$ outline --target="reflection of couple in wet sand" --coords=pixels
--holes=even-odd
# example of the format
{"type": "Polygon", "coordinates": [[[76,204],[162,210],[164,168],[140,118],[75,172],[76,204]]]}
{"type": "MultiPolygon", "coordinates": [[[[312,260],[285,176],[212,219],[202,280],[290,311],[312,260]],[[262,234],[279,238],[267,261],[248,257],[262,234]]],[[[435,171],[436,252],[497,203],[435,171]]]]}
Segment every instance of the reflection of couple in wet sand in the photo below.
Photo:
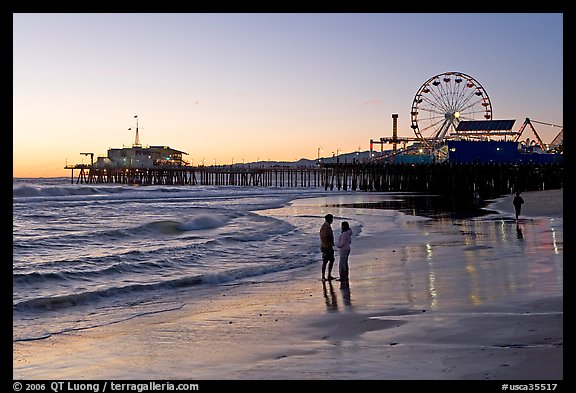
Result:
{"type": "MultiPolygon", "coordinates": [[[[323,293],[328,311],[338,311],[338,302],[337,297],[332,284],[332,281],[328,281],[328,288],[325,281],[323,281],[323,293]]],[[[341,291],[344,304],[347,307],[352,305],[351,301],[350,290],[349,286],[348,281],[341,281],[340,286],[341,291]]]]}
{"type": "Polygon", "coordinates": [[[344,282],[348,282],[349,271],[348,260],[351,249],[350,244],[351,246],[352,231],[347,221],[343,221],[341,224],[341,233],[337,243],[334,242],[334,237],[331,225],[333,222],[333,215],[328,213],[325,217],[325,221],[321,227],[320,231],[320,235],[322,258],[322,281],[331,280],[336,279],[331,275],[335,259],[334,254],[334,245],[339,249],[339,267],[340,281],[344,282]],[[326,277],[326,268],[328,265],[328,277],[326,277]]]}

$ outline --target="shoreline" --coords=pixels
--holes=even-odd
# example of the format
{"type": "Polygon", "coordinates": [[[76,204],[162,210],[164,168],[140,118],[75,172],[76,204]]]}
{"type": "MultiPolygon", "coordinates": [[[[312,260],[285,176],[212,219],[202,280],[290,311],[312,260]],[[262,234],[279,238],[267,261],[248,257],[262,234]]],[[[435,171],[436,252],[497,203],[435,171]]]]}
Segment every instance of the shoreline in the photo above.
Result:
{"type": "MultiPolygon", "coordinates": [[[[524,198],[525,202],[522,206],[519,218],[525,217],[534,218],[540,217],[563,218],[563,188],[543,191],[530,191],[522,192],[521,195],[524,198]],[[537,203],[532,201],[537,199],[537,203]]],[[[509,194],[496,199],[487,206],[488,210],[494,210],[513,217],[515,213],[512,201],[515,194],[509,194]]]]}
{"type": "MultiPolygon", "coordinates": [[[[155,314],[88,330],[65,333],[38,341],[13,343],[13,378],[18,379],[315,379],[526,379],[557,380],[563,377],[562,283],[553,278],[562,271],[561,264],[544,262],[541,257],[519,264],[532,256],[517,249],[540,237],[548,221],[528,219],[523,222],[525,238],[510,243],[497,236],[489,242],[465,243],[483,233],[492,236],[493,221],[483,221],[464,221],[455,227],[447,221],[408,222],[406,244],[382,244],[387,234],[367,225],[352,244],[350,286],[342,288],[339,282],[321,283],[320,264],[271,274],[258,281],[248,279],[201,293],[178,310],[155,314]],[[503,277],[490,258],[504,250],[509,277],[503,277]],[[424,247],[416,236],[433,231],[424,247]],[[469,258],[464,270],[453,268],[463,258],[469,258]],[[474,231],[475,235],[458,240],[462,231],[474,231]],[[536,271],[544,266],[552,271],[536,271]],[[518,288],[510,290],[511,282],[518,288]]],[[[528,197],[545,196],[526,192],[526,211],[541,206],[528,197]]],[[[508,234],[516,234],[515,224],[504,222],[508,234]]],[[[353,213],[367,216],[371,213],[356,209],[353,213]]],[[[340,218],[352,212],[343,208],[340,218]]],[[[560,196],[557,192],[549,198],[557,201],[560,196]]],[[[561,210],[551,213],[562,218],[561,210]]]]}

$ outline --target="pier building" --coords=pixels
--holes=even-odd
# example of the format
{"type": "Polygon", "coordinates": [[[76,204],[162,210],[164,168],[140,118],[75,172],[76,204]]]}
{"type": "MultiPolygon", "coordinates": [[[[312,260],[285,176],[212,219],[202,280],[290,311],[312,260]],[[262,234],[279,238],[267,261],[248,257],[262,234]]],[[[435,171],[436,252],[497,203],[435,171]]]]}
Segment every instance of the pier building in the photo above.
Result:
{"type": "Polygon", "coordinates": [[[96,168],[128,168],[151,169],[155,167],[179,167],[187,165],[187,162],[183,159],[183,155],[187,155],[187,153],[165,146],[151,146],[147,147],[135,146],[130,147],[118,148],[110,148],[105,156],[99,156],[93,166],[96,168]]]}

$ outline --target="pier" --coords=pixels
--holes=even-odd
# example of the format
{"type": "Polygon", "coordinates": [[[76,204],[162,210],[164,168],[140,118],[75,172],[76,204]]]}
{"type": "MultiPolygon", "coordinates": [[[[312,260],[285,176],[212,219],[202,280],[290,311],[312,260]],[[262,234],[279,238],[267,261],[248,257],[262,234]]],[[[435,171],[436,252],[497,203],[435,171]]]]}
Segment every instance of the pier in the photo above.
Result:
{"type": "Polygon", "coordinates": [[[320,187],[328,181],[322,177],[328,172],[318,167],[301,167],[279,166],[263,167],[241,166],[169,166],[154,168],[95,168],[89,165],[76,165],[65,167],[71,170],[71,182],[74,183],[74,169],[79,170],[75,183],[86,184],[111,183],[135,185],[200,185],[233,186],[275,187],[320,187]]]}
{"type": "Polygon", "coordinates": [[[456,164],[452,163],[412,164],[384,163],[374,162],[372,163],[328,163],[311,166],[271,166],[261,167],[249,165],[235,166],[167,166],[155,168],[96,168],[91,165],[80,164],[66,167],[71,170],[71,183],[83,184],[169,185],[245,186],[260,187],[284,187],[288,188],[305,187],[322,188],[326,190],[398,192],[413,192],[452,195],[456,196],[489,198],[510,193],[516,190],[528,191],[563,188],[563,167],[562,163],[542,164],[525,163],[519,164],[498,164],[490,163],[456,164]],[[78,171],[75,178],[74,170],[78,171]]]}
{"type": "MultiPolygon", "coordinates": [[[[279,187],[293,188],[302,187],[330,190],[377,192],[408,192],[444,195],[466,200],[487,199],[518,191],[531,191],[563,188],[563,128],[550,146],[545,147],[528,117],[518,132],[511,131],[515,120],[493,120],[487,97],[478,100],[479,113],[486,109],[485,120],[462,120],[460,111],[451,110],[447,113],[440,113],[441,118],[452,120],[434,133],[434,137],[424,137],[418,127],[418,106],[426,103],[418,93],[413,103],[412,124],[416,138],[399,137],[397,127],[398,114],[392,114],[392,138],[381,137],[379,141],[370,140],[370,158],[360,160],[358,151],[351,161],[341,161],[339,156],[329,161],[320,159],[320,147],[317,162],[304,160],[308,165],[263,162],[231,165],[194,166],[184,159],[186,152],[163,145],[142,146],[140,142],[137,115],[134,142],[131,147],[109,148],[106,156],[98,156],[94,162],[94,152],[79,153],[90,157],[90,164],[65,165],[65,169],[71,170],[71,182],[79,184],[171,185],[212,186],[279,187]],[[517,142],[527,126],[534,132],[537,144],[517,142]],[[381,144],[381,154],[375,158],[372,153],[374,144],[381,144]],[[392,144],[393,149],[385,154],[383,148],[384,144],[392,144]],[[451,126],[454,132],[446,134],[451,126]],[[396,149],[401,142],[403,149],[396,149]],[[414,143],[409,149],[406,143],[414,143]],[[509,142],[506,137],[515,137],[509,142]]],[[[464,74],[449,72],[431,79],[421,87],[423,95],[429,89],[442,84],[441,79],[446,83],[467,83],[477,97],[485,94],[474,79],[464,74]]],[[[453,100],[462,99],[461,91],[455,88],[453,100]]],[[[461,110],[467,110],[468,102],[466,98],[461,110]]],[[[533,121],[558,127],[563,126],[533,121]]]]}

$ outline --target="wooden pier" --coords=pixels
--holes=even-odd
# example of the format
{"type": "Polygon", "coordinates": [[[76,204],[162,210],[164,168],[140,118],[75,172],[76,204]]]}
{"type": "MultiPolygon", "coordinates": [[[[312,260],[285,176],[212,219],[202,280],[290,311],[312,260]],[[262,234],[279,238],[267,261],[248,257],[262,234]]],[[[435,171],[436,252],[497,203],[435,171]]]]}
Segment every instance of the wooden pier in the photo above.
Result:
{"type": "Polygon", "coordinates": [[[83,184],[110,183],[137,185],[205,185],[230,186],[279,187],[319,187],[326,181],[321,178],[327,171],[317,167],[301,167],[279,166],[260,167],[244,166],[169,166],[153,168],[95,168],[90,165],[77,165],[65,167],[71,170],[71,182],[74,183],[74,169],[79,170],[75,183],[83,184]]]}
{"type": "Polygon", "coordinates": [[[96,168],[91,165],[81,165],[67,166],[71,171],[71,181],[82,184],[95,184],[110,183],[136,185],[203,185],[226,186],[279,187],[296,188],[294,187],[323,188],[327,190],[414,192],[488,198],[510,193],[516,190],[526,191],[563,188],[563,164],[451,164],[447,163],[427,164],[361,163],[339,163],[305,167],[285,166],[273,166],[261,167],[248,165],[236,166],[180,166],[149,168],[96,168]],[[78,171],[75,179],[74,170],[78,171]]]}

